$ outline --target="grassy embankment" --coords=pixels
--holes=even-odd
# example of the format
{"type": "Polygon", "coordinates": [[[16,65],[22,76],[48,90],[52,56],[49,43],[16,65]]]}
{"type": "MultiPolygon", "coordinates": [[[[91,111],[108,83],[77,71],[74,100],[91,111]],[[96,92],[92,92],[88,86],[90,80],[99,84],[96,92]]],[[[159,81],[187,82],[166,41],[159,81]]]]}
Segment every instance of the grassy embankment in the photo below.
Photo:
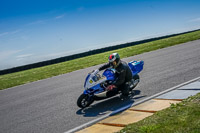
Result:
{"type": "Polygon", "coordinates": [[[188,98],[177,104],[173,104],[168,108],[158,112],[153,115],[133,124],[130,124],[120,131],[120,133],[200,133],[200,92],[196,95],[188,98]]]}
{"type": "Polygon", "coordinates": [[[196,32],[189,33],[168,38],[150,42],[141,44],[140,45],[132,46],[116,50],[103,53],[85,57],[68,61],[61,63],[56,64],[42,67],[28,70],[9,74],[3,75],[0,76],[0,90],[27,83],[43,79],[62,74],[85,68],[99,64],[107,62],[107,59],[109,54],[114,52],[118,52],[120,54],[121,58],[132,56],[146,52],[152,51],[154,50],[163,48],[175,45],[194,40],[200,39],[200,31],[194,31],[196,32]]]}

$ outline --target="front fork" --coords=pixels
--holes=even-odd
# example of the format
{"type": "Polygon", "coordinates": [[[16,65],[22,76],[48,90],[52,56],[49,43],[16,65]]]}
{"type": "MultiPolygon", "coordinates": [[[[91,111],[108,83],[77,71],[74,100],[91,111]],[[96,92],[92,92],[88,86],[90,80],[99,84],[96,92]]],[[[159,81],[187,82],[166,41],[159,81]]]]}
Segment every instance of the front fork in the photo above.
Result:
{"type": "Polygon", "coordinates": [[[87,100],[89,101],[89,102],[94,100],[94,94],[92,94],[87,90],[86,90],[82,93],[88,96],[87,100]]]}

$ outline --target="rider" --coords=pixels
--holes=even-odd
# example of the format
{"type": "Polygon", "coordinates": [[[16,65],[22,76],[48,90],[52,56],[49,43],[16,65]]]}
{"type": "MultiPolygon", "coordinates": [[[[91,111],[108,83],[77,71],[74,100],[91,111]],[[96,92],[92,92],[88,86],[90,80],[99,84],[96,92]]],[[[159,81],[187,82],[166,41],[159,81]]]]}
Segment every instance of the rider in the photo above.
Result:
{"type": "MultiPolygon", "coordinates": [[[[110,90],[116,90],[116,88],[120,89],[123,95],[127,96],[129,94],[130,88],[130,84],[132,77],[132,73],[127,63],[121,60],[120,61],[120,57],[118,53],[114,53],[110,55],[108,59],[109,61],[109,63],[107,63],[100,67],[99,69],[95,70],[95,73],[98,73],[100,71],[110,67],[115,69],[116,71],[116,77],[117,75],[116,81],[114,81],[113,85],[109,85],[106,89],[109,91],[107,92],[113,92],[110,90]]],[[[108,93],[108,95],[113,95],[113,93],[108,93]]]]}

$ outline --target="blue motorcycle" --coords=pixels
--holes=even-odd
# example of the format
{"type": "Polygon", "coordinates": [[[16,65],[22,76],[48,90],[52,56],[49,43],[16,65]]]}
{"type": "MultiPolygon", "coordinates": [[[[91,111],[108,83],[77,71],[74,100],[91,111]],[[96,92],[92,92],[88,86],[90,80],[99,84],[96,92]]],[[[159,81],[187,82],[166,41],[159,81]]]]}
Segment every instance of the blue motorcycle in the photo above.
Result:
{"type": "MultiPolygon", "coordinates": [[[[77,106],[81,108],[83,108],[87,107],[91,104],[96,100],[98,100],[108,98],[108,96],[106,95],[108,91],[106,90],[107,86],[112,85],[112,84],[116,79],[116,70],[111,68],[109,68],[105,70],[102,75],[98,73],[96,74],[92,73],[94,72],[89,73],[85,80],[84,86],[85,90],[84,91],[79,97],[77,101],[77,106]]],[[[128,64],[132,72],[133,77],[131,81],[130,88],[130,93],[136,87],[140,80],[138,73],[142,71],[143,69],[144,61],[131,61],[133,62],[129,62],[128,64]]],[[[115,95],[120,94],[120,91],[117,91],[119,92],[115,95]]]]}

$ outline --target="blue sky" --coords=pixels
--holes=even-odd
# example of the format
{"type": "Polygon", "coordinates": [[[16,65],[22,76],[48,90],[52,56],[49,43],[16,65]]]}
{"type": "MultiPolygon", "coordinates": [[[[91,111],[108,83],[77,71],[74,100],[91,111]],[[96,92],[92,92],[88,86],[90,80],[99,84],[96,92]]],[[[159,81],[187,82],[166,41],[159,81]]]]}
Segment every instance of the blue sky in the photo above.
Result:
{"type": "Polygon", "coordinates": [[[32,63],[64,56],[92,49],[128,42],[174,33],[182,32],[196,29],[200,29],[200,0],[0,0],[0,70],[13,67],[32,63]]]}

